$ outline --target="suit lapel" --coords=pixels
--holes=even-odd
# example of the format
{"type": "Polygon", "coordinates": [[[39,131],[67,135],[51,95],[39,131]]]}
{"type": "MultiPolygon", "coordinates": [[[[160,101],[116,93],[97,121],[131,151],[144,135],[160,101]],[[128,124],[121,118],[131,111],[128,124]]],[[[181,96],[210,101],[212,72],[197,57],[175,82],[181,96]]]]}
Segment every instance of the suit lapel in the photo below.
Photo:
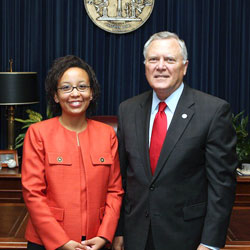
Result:
{"type": "Polygon", "coordinates": [[[152,100],[152,91],[149,91],[142,102],[138,105],[136,112],[135,122],[137,138],[138,142],[138,149],[140,154],[140,158],[142,159],[146,175],[150,180],[152,177],[150,170],[149,151],[149,125],[150,115],[152,100]]]}
{"type": "Polygon", "coordinates": [[[194,103],[192,91],[186,84],[183,91],[178,103],[173,117],[166,136],[162,149],[154,175],[152,181],[159,175],[163,167],[165,166],[168,159],[176,144],[182,135],[185,130],[185,129],[191,120],[194,113],[194,111],[192,107],[194,103]]]}

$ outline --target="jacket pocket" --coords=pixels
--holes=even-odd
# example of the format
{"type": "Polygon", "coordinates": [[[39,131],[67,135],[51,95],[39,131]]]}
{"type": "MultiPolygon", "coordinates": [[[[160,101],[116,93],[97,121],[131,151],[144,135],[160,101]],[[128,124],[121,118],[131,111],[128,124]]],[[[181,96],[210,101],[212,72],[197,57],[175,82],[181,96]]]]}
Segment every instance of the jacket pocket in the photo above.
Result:
{"type": "Polygon", "coordinates": [[[184,220],[186,221],[194,219],[205,216],[207,207],[207,203],[205,202],[201,203],[200,203],[185,207],[183,209],[184,220]]]}
{"type": "Polygon", "coordinates": [[[50,207],[50,209],[53,215],[57,221],[62,222],[64,219],[64,209],[60,208],[52,207],[50,207]]]}
{"type": "Polygon", "coordinates": [[[113,159],[110,153],[105,153],[93,154],[92,152],[91,156],[92,164],[95,166],[101,165],[105,165],[109,166],[113,163],[113,159]]]}
{"type": "Polygon", "coordinates": [[[72,165],[72,162],[71,155],[70,155],[67,153],[62,152],[56,153],[52,152],[48,152],[48,161],[50,165],[72,165]]]}

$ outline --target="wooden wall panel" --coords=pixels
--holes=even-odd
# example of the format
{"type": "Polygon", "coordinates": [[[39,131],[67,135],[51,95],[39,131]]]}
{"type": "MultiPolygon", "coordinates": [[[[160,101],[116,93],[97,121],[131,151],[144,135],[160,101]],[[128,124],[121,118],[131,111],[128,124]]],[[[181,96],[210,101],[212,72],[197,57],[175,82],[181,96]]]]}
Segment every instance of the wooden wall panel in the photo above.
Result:
{"type": "MultiPolygon", "coordinates": [[[[24,236],[28,217],[28,213],[22,198],[21,187],[21,175],[17,169],[5,169],[0,170],[0,249],[10,250],[11,249],[26,249],[27,245],[24,236]]],[[[231,219],[228,231],[226,246],[223,250],[250,250],[250,177],[237,177],[237,186],[235,204],[231,217],[231,219]]]]}

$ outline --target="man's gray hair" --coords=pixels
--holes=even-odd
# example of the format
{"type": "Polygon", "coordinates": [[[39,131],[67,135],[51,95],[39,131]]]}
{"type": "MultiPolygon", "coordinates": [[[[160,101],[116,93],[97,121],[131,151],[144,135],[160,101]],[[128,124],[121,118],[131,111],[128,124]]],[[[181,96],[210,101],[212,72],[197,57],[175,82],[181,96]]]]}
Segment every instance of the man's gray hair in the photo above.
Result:
{"type": "Polygon", "coordinates": [[[181,53],[183,58],[183,64],[185,64],[188,58],[188,55],[186,46],[184,41],[179,38],[177,34],[166,31],[162,31],[164,32],[159,32],[152,35],[146,43],[145,43],[143,52],[144,58],[146,61],[147,53],[148,48],[152,41],[156,40],[169,39],[173,38],[176,39],[179,44],[181,49],[181,53]]]}

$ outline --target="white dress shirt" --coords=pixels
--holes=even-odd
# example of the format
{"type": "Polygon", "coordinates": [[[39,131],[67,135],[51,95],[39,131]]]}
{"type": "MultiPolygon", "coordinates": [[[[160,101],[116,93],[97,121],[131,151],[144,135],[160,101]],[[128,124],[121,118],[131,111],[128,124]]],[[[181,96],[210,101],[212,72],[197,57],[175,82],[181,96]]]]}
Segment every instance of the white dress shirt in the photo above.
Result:
{"type": "MultiPolygon", "coordinates": [[[[168,129],[171,122],[177,105],[184,88],[184,84],[182,83],[179,88],[172,93],[168,98],[164,100],[164,102],[167,104],[166,110],[165,108],[165,113],[167,117],[167,127],[168,129]]],[[[149,129],[149,145],[150,145],[152,130],[155,117],[158,111],[159,103],[163,101],[159,99],[156,94],[154,90],[153,92],[153,95],[151,111],[149,129]]]]}

